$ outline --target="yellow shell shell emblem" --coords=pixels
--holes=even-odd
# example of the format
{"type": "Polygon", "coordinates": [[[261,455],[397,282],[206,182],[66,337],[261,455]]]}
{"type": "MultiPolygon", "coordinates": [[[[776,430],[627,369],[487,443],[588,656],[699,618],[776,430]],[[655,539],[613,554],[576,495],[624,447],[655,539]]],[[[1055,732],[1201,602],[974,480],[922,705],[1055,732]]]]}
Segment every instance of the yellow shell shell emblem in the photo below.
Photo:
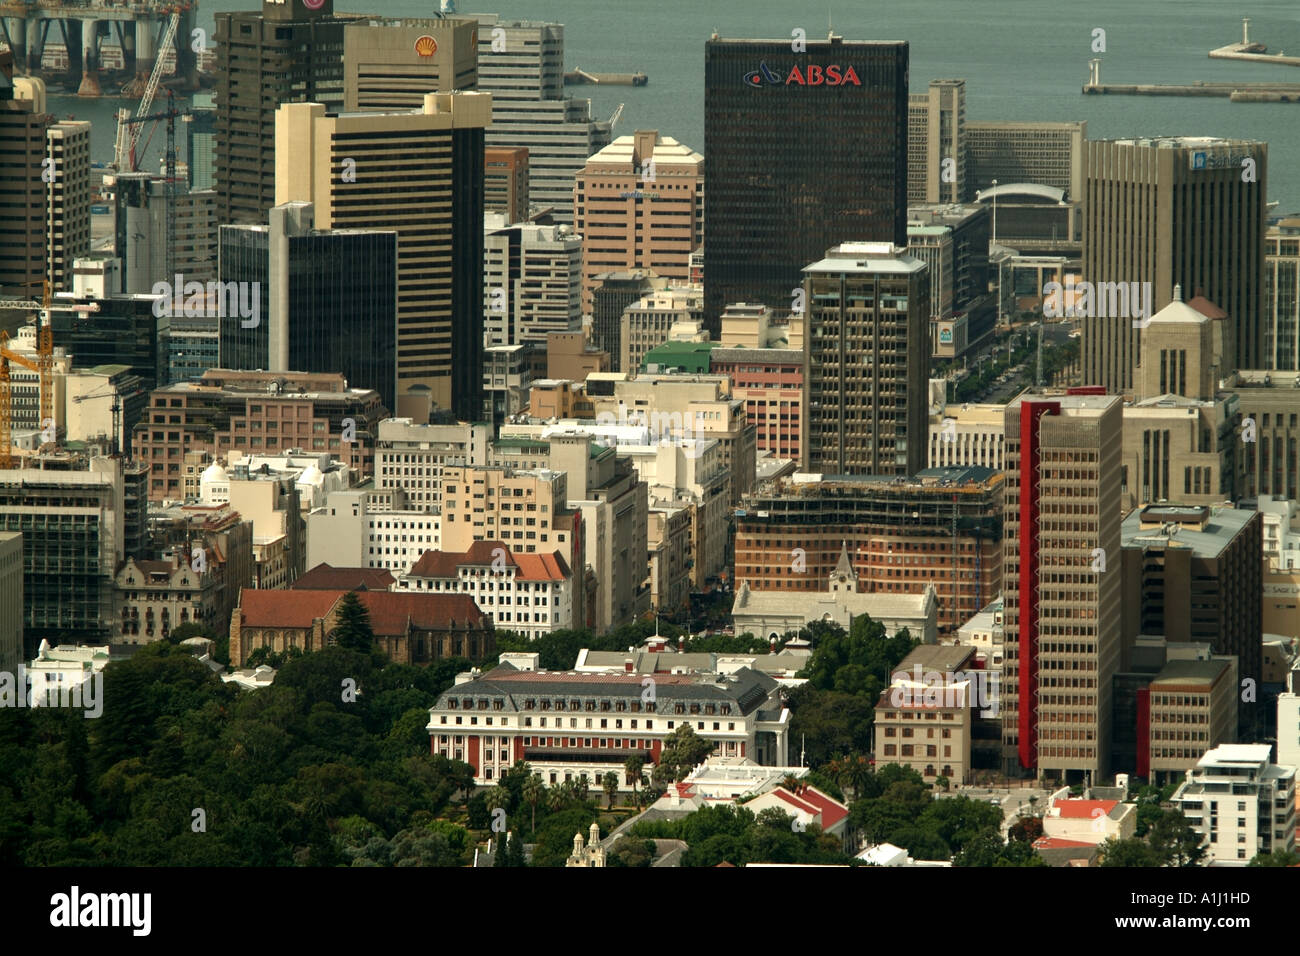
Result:
{"type": "Polygon", "coordinates": [[[431,57],[436,53],[437,47],[436,39],[429,35],[422,35],[416,40],[414,45],[416,53],[421,57],[431,57]]]}

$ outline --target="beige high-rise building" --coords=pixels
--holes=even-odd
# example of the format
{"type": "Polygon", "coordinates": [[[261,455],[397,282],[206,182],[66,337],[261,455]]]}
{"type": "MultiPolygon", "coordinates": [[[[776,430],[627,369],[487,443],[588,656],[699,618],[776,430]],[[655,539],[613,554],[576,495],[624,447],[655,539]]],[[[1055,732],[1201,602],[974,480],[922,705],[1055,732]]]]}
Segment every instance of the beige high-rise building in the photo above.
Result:
{"type": "Polygon", "coordinates": [[[960,79],[932,80],[927,92],[909,94],[908,183],[908,203],[958,203],[965,198],[966,160],[965,81],[960,79]]]}
{"type": "Polygon", "coordinates": [[[652,130],[638,130],[632,135],[620,137],[590,157],[575,179],[574,228],[583,238],[583,312],[592,313],[596,275],[616,270],[650,269],[661,276],[689,280],[689,255],[702,245],[704,198],[703,157],[674,139],[652,130]]]}
{"type": "MultiPolygon", "coordinates": [[[[1175,285],[1180,285],[1186,299],[1203,296],[1227,313],[1221,368],[1264,368],[1263,316],[1265,279],[1264,237],[1267,223],[1267,143],[1203,137],[1087,141],[1083,259],[1083,279],[1091,283],[1150,283],[1153,310],[1159,311],[1171,302],[1175,285]]],[[[1082,381],[1119,393],[1131,389],[1144,331],[1126,308],[1118,315],[1093,315],[1082,320],[1082,381]]],[[[1094,313],[1117,311],[1094,307],[1094,313]]]]}
{"type": "Polygon", "coordinates": [[[457,465],[444,467],[442,475],[442,551],[465,552],[475,540],[501,541],[514,552],[548,554],[558,550],[569,560],[574,557],[572,515],[567,508],[568,482],[564,473],[545,469],[517,470],[500,467],[457,465]]]}
{"type": "Polygon", "coordinates": [[[715,439],[721,444],[721,464],[731,475],[726,499],[732,507],[755,486],[756,427],[748,421],[745,403],[731,395],[729,378],[719,375],[665,375],[647,374],[632,380],[614,382],[613,396],[591,396],[597,421],[608,420],[618,423],[637,423],[647,425],[659,439],[715,439]]]}
{"type": "Polygon", "coordinates": [[[676,287],[651,292],[624,310],[620,325],[620,371],[636,374],[647,352],[669,340],[674,326],[688,327],[703,318],[703,290],[698,287],[676,287]]]}
{"type": "Polygon", "coordinates": [[[524,147],[485,149],[485,211],[500,213],[508,224],[525,221],[529,214],[529,180],[528,149],[524,147]]]}
{"type": "Polygon", "coordinates": [[[315,204],[315,225],[321,229],[385,229],[398,233],[397,395],[399,404],[411,390],[428,389],[438,409],[451,408],[460,420],[476,420],[482,415],[483,225],[484,130],[491,120],[491,95],[471,92],[426,94],[421,111],[330,114],[318,103],[285,103],[276,114],[276,205],[299,200],[315,204]]]}
{"type": "Polygon", "coordinates": [[[1165,500],[1187,505],[1207,505],[1235,498],[1243,484],[1245,457],[1242,453],[1234,403],[1218,392],[1223,324],[1222,312],[1202,298],[1185,304],[1177,288],[1174,300],[1152,318],[1142,337],[1141,363],[1135,371],[1134,401],[1124,407],[1124,442],[1121,489],[1126,509],[1165,500]]]}
{"type": "Polygon", "coordinates": [[[1029,772],[1072,782],[1108,772],[1111,752],[1113,680],[1121,665],[1122,573],[1120,483],[1122,400],[1117,396],[1034,391],[1016,398],[1006,409],[1006,489],[1004,523],[1004,622],[1006,637],[1002,690],[1003,760],[1005,773],[1029,772]]]}
{"type": "Polygon", "coordinates": [[[1300,370],[1300,218],[1289,216],[1267,230],[1266,237],[1266,308],[1264,324],[1265,348],[1265,367],[1278,370],[1300,370]]]}
{"type": "Polygon", "coordinates": [[[71,291],[73,283],[73,264],[76,259],[88,255],[91,245],[90,213],[91,195],[90,137],[92,125],[87,121],[63,121],[46,128],[46,150],[43,177],[46,181],[46,273],[54,291],[71,291]]]}
{"type": "Polygon", "coordinates": [[[349,112],[420,109],[426,94],[432,92],[471,91],[477,89],[477,21],[471,18],[448,17],[444,18],[365,18],[345,25],[343,29],[344,110],[349,112]]]}
{"type": "Polygon", "coordinates": [[[806,421],[800,458],[808,471],[840,475],[914,475],[924,467],[926,452],[928,363],[929,359],[930,279],[926,263],[890,243],[845,243],[828,251],[826,258],[807,266],[804,270],[805,325],[804,378],[807,390],[806,421]]]}
{"type": "Polygon", "coordinates": [[[11,77],[14,57],[8,50],[0,52],[0,166],[5,172],[0,178],[0,207],[6,211],[0,219],[0,290],[8,290],[16,297],[28,297],[36,290],[28,284],[44,279],[46,262],[45,222],[45,200],[47,185],[43,180],[46,131],[53,119],[46,111],[45,83],[37,78],[11,77]]]}

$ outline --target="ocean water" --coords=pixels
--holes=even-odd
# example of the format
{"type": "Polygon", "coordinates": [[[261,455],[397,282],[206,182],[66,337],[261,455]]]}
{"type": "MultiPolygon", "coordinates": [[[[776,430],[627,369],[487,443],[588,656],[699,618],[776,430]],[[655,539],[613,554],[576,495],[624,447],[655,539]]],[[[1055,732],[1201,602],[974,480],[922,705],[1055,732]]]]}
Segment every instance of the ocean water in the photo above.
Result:
{"type": "MultiPolygon", "coordinates": [[[[1242,13],[1251,17],[1251,39],[1268,44],[1269,52],[1300,53],[1300,9],[1290,0],[1259,0],[1236,12],[1217,0],[1094,0],[1086,6],[1057,0],[911,0],[904,4],[862,0],[822,0],[807,5],[775,0],[499,0],[494,4],[460,4],[462,12],[491,11],[506,17],[562,22],[565,26],[565,69],[648,73],[646,87],[571,87],[574,95],[591,98],[596,116],[607,118],[621,102],[626,105],[615,135],[652,127],[701,152],[703,148],[703,47],[711,33],[740,37],[787,37],[799,27],[811,38],[825,37],[829,22],[845,39],[904,39],[910,43],[910,77],[913,90],[923,90],[932,78],[965,78],[968,120],[1087,120],[1090,139],[1143,135],[1205,135],[1261,139],[1270,143],[1267,189],[1281,212],[1300,211],[1300,104],[1236,104],[1217,98],[1082,96],[1090,57],[1100,57],[1102,82],[1167,83],[1254,81],[1300,81],[1300,68],[1211,60],[1207,51],[1240,39],[1242,13]],[[1105,52],[1092,52],[1096,29],[1105,30],[1105,52]]],[[[94,122],[94,159],[110,160],[114,135],[113,112],[122,101],[53,97],[50,111],[94,122]]],[[[372,5],[348,0],[336,8],[389,15],[429,16],[437,0],[383,0],[372,5]]],[[[201,0],[200,25],[211,31],[214,11],[261,8],[255,0],[201,0]]],[[[163,130],[155,134],[149,157],[160,154],[163,130]]]]}

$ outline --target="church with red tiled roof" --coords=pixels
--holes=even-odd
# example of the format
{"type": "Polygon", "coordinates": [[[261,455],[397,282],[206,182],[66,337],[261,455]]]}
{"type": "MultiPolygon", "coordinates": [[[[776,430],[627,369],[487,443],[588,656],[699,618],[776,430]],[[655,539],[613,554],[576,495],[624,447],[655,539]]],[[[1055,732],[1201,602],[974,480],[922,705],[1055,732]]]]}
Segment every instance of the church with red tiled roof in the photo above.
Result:
{"type": "MultiPolygon", "coordinates": [[[[475,660],[495,654],[496,644],[493,622],[468,595],[358,590],[357,597],[368,610],[376,648],[384,651],[392,661],[419,665],[450,657],[461,657],[475,660]]],[[[311,653],[334,643],[332,636],[345,590],[262,590],[245,588],[231,617],[230,650],[232,666],[243,666],[254,649],[263,646],[279,654],[294,646],[311,653]]]]}

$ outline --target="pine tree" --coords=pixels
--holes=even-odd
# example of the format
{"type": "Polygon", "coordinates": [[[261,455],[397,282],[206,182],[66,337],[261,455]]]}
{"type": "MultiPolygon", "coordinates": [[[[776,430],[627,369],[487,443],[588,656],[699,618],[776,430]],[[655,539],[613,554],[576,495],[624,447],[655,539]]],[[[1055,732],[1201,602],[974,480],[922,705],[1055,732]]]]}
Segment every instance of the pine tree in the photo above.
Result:
{"type": "Polygon", "coordinates": [[[368,608],[361,602],[355,592],[347,592],[340,601],[335,618],[336,623],[331,635],[339,647],[369,653],[372,647],[374,636],[370,621],[368,608]]]}

